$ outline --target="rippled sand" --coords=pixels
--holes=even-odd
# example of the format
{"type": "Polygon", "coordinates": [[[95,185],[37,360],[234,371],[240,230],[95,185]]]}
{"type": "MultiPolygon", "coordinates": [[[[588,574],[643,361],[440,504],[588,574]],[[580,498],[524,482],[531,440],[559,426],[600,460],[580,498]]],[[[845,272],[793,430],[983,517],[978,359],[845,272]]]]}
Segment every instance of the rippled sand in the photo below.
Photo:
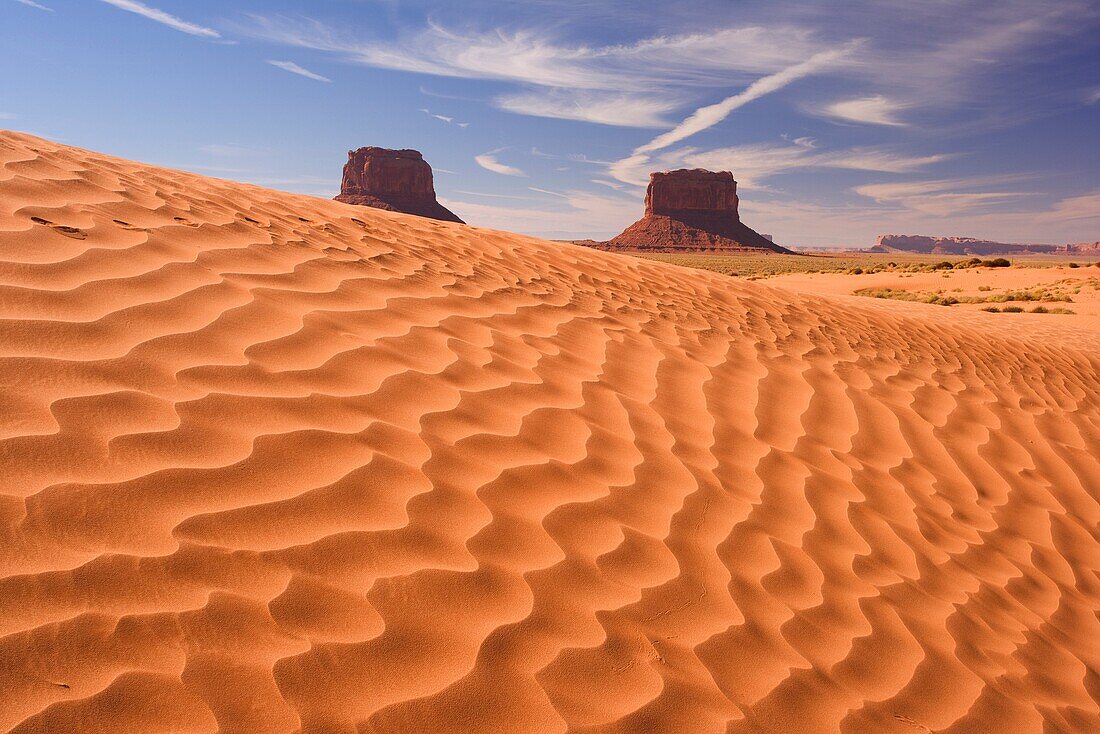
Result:
{"type": "Polygon", "coordinates": [[[1095,331],[1057,323],[808,296],[707,273],[508,234],[372,210],[137,164],[12,133],[0,133],[0,729],[21,732],[753,732],[1040,733],[1100,731],[1100,506],[1100,342],[1095,331]]]}

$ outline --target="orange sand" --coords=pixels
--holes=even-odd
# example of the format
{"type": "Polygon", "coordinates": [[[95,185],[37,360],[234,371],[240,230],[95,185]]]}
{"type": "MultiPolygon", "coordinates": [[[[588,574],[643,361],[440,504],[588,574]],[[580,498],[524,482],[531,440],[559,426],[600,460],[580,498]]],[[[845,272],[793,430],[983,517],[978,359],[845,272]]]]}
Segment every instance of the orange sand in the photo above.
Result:
{"type": "Polygon", "coordinates": [[[1096,330],[915,306],[808,297],[706,272],[168,171],[4,132],[0,149],[0,729],[21,732],[798,732],[1095,732],[1100,730],[1100,506],[1100,339],[1096,330]]]}
{"type": "MultiPolygon", "coordinates": [[[[975,268],[959,270],[908,273],[886,271],[856,275],[841,273],[791,273],[768,278],[767,284],[809,294],[832,296],[853,294],[855,290],[892,288],[924,293],[944,291],[944,295],[959,297],[982,297],[1008,292],[1047,288],[1065,293],[1072,298],[1072,302],[959,303],[949,307],[956,310],[980,311],[987,306],[1001,307],[1015,305],[1029,310],[1038,306],[1070,309],[1074,314],[1046,314],[1045,318],[1054,318],[1076,325],[1100,330],[1100,269],[1094,266],[1095,260],[1080,260],[1083,267],[1071,268],[1065,264],[1047,267],[975,268]]],[[[1003,314],[1003,318],[1033,320],[1045,315],[1003,314]]],[[[992,318],[997,314],[990,314],[984,318],[992,318]]]]}

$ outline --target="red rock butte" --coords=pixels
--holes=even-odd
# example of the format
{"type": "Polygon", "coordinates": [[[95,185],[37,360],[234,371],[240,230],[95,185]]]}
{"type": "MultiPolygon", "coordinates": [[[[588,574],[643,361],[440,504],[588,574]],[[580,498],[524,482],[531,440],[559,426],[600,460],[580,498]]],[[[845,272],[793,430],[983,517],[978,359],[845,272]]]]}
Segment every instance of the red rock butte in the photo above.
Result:
{"type": "Polygon", "coordinates": [[[348,151],[348,160],[343,169],[341,192],[334,200],[347,203],[406,213],[444,221],[465,223],[436,200],[432,170],[419,151],[408,149],[389,149],[370,146],[348,151]]]}
{"type": "Polygon", "coordinates": [[[784,253],[790,252],[741,222],[738,213],[737,183],[730,171],[714,172],[701,169],[652,172],[646,196],[644,216],[610,241],[598,245],[599,249],[668,252],[728,252],[761,251],[784,253]]]}

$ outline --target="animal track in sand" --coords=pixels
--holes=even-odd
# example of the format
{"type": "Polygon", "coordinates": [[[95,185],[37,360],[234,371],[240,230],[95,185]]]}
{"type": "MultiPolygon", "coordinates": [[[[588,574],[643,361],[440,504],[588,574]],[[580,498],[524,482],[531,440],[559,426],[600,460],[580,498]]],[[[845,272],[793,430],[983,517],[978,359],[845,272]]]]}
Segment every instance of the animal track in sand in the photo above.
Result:
{"type": "Polygon", "coordinates": [[[78,239],[86,239],[87,235],[84,231],[78,228],[74,227],[56,224],[46,219],[36,216],[31,216],[31,221],[36,224],[49,227],[54,231],[67,237],[78,239]]]}

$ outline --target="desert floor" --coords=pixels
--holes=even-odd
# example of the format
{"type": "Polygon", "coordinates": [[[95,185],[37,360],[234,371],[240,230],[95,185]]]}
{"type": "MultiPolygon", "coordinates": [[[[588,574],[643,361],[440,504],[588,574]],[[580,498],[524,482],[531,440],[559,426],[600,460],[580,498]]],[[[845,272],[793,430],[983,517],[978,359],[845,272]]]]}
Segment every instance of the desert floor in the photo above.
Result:
{"type": "Polygon", "coordinates": [[[1100,330],[1082,317],[982,312],[873,298],[811,295],[784,287],[462,225],[447,224],[147,166],[12,133],[0,133],[0,730],[19,732],[287,733],[426,732],[1007,734],[1100,731],[1100,330]]]}
{"type": "Polygon", "coordinates": [[[778,275],[767,280],[768,284],[810,294],[836,296],[852,295],[867,290],[894,289],[920,294],[937,293],[958,298],[983,298],[1021,292],[1042,291],[1071,300],[1024,301],[1017,300],[954,304],[948,308],[975,311],[990,307],[1018,306],[1026,309],[1024,314],[998,314],[1005,318],[1038,318],[1027,312],[1038,306],[1050,309],[1059,308],[1070,310],[1074,314],[1044,314],[1048,318],[1062,318],[1080,326],[1100,329],[1100,268],[1083,259],[1075,269],[1064,263],[1053,264],[1049,261],[1031,262],[1017,259],[1017,265],[1007,268],[982,267],[938,272],[880,272],[857,275],[842,273],[794,273],[778,275]]]}

